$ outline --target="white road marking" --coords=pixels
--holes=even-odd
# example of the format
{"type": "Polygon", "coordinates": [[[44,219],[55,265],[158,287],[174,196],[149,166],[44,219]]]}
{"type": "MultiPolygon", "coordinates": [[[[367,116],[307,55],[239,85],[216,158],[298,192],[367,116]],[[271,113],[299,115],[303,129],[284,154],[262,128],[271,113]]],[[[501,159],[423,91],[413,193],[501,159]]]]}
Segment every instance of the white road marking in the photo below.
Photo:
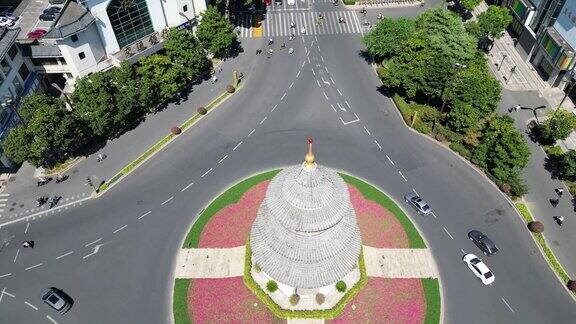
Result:
{"type": "Polygon", "coordinates": [[[394,163],[388,155],[386,155],[387,158],[392,165],[396,165],[394,163]]]}
{"type": "Polygon", "coordinates": [[[501,299],[509,309],[512,313],[516,313],[515,312],[505,299],[502,297],[501,299]]]}
{"type": "Polygon", "coordinates": [[[310,60],[309,56],[307,56],[307,60],[309,64],[311,63],[310,60]]]}
{"type": "Polygon", "coordinates": [[[351,107],[347,100],[345,100],[346,105],[351,109],[351,107]]]}
{"type": "Polygon", "coordinates": [[[420,196],[414,188],[412,188],[413,192],[418,196],[420,196]]]}
{"type": "Polygon", "coordinates": [[[243,142],[244,141],[240,141],[233,149],[234,152],[243,142]]]}
{"type": "Polygon", "coordinates": [[[40,264],[36,264],[36,265],[25,268],[25,270],[30,270],[38,267],[44,264],[42,263],[38,263],[40,264]]]}
{"type": "Polygon", "coordinates": [[[367,126],[363,126],[363,127],[368,135],[372,135],[371,134],[367,128],[365,127],[367,126]]]}
{"type": "Polygon", "coordinates": [[[324,61],[324,59],[322,55],[320,57],[322,61],[323,63],[324,61]]]}
{"type": "Polygon", "coordinates": [[[7,277],[11,275],[12,275],[12,273],[8,273],[6,274],[0,275],[0,278],[7,277]]]}
{"type": "Polygon", "coordinates": [[[305,61],[303,62],[301,67],[304,67],[306,62],[305,61]]]}
{"type": "Polygon", "coordinates": [[[182,192],[188,189],[188,188],[194,184],[194,182],[192,182],[186,186],[185,187],[181,189],[181,193],[182,192]]]}
{"type": "Polygon", "coordinates": [[[293,86],[295,84],[293,83],[295,82],[292,82],[289,87],[290,90],[293,86]]]}
{"type": "MultiPolygon", "coordinates": [[[[166,200],[165,201],[160,204],[163,205],[164,205],[170,201],[175,197],[173,196],[172,196],[166,200]]],[[[212,170],[211,168],[210,170],[212,170]]]]}
{"type": "Polygon", "coordinates": [[[299,70],[296,76],[296,78],[298,78],[301,72],[301,70],[299,70]]]}
{"type": "Polygon", "coordinates": [[[29,227],[30,223],[28,222],[25,229],[24,234],[27,234],[29,227]]]}
{"type": "Polygon", "coordinates": [[[326,93],[324,91],[323,94],[328,101],[329,99],[326,93]]]}
{"type": "Polygon", "coordinates": [[[434,218],[438,218],[437,217],[434,212],[431,212],[431,214],[434,218]]]}
{"type": "Polygon", "coordinates": [[[87,247],[93,244],[100,242],[102,239],[103,238],[100,238],[96,240],[85,245],[85,247],[87,247]]]}
{"type": "Polygon", "coordinates": [[[26,301],[24,303],[30,307],[35,310],[38,310],[38,308],[32,304],[26,301]]]}
{"type": "Polygon", "coordinates": [[[379,144],[377,140],[374,140],[375,143],[381,151],[382,148],[380,144],[379,144]]]}
{"type": "MultiPolygon", "coordinates": [[[[149,211],[145,213],[138,217],[139,220],[145,217],[151,213],[151,211],[149,211]]],[[[189,186],[193,184],[192,182],[189,186]]]]}
{"type": "Polygon", "coordinates": [[[343,95],[339,89],[337,87],[337,91],[342,97],[343,95]]]}
{"type": "Polygon", "coordinates": [[[305,47],[305,52],[308,53],[308,50],[306,46],[305,47]]]}
{"type": "Polygon", "coordinates": [[[208,174],[214,169],[212,168],[211,168],[203,174],[201,175],[201,179],[202,178],[208,174]]]}
{"type": "Polygon", "coordinates": [[[331,76],[330,77],[331,82],[332,80],[332,84],[336,85],[335,84],[335,82],[331,76]]]}
{"type": "Polygon", "coordinates": [[[342,111],[346,111],[347,110],[338,103],[340,102],[337,102],[337,104],[340,110],[342,111]]]}
{"type": "Polygon", "coordinates": [[[286,95],[286,91],[281,98],[281,102],[285,97],[286,95]]]}
{"type": "Polygon", "coordinates": [[[15,263],[19,254],[20,249],[18,249],[14,258],[13,262],[15,263]]]}
{"type": "Polygon", "coordinates": [[[461,252],[464,254],[466,254],[466,251],[463,249],[461,249],[461,252]]]}
{"type": "Polygon", "coordinates": [[[272,112],[276,109],[278,105],[277,104],[271,109],[271,113],[272,112]]]}
{"type": "Polygon", "coordinates": [[[218,164],[222,163],[228,156],[229,155],[225,155],[223,158],[218,161],[218,164]]]}
{"type": "Polygon", "coordinates": [[[255,129],[253,129],[248,135],[249,138],[255,131],[255,129]]]}
{"type": "Polygon", "coordinates": [[[49,316],[51,315],[46,315],[47,319],[48,319],[54,324],[58,324],[57,320],[56,322],[52,317],[49,316]]]}
{"type": "Polygon", "coordinates": [[[319,80],[316,79],[317,84],[321,89],[321,86],[319,80]]]}
{"type": "Polygon", "coordinates": [[[330,105],[334,111],[335,112],[337,112],[335,108],[331,103],[330,105]]]}
{"type": "MultiPolygon", "coordinates": [[[[325,69],[328,74],[329,74],[329,72],[327,68],[327,66],[324,66],[325,69]]],[[[333,81],[333,83],[334,83],[334,82],[333,81]]]]}
{"type": "Polygon", "coordinates": [[[403,178],[406,183],[407,181],[407,180],[401,171],[398,171],[402,178],[403,178]]]}
{"type": "Polygon", "coordinates": [[[312,72],[315,77],[316,75],[314,69],[311,69],[312,72]]]}
{"type": "Polygon", "coordinates": [[[260,121],[259,125],[262,125],[265,121],[267,118],[267,116],[266,116],[260,121]]]}
{"type": "Polygon", "coordinates": [[[102,245],[103,244],[99,244],[95,246],[94,245],[94,249],[93,252],[84,256],[83,255],[83,259],[85,259],[97,253],[98,253],[99,250],[102,245]]]}
{"type": "Polygon", "coordinates": [[[69,255],[73,253],[73,251],[70,251],[68,252],[57,257],[56,256],[56,260],[60,259],[69,255]]]}
{"type": "Polygon", "coordinates": [[[113,234],[115,234],[124,229],[129,225],[124,225],[119,228],[113,231],[113,234]]]}
{"type": "Polygon", "coordinates": [[[6,295],[13,298],[15,297],[14,295],[7,292],[6,291],[6,287],[4,287],[2,291],[0,293],[0,303],[1,303],[3,296],[6,295]]]}
{"type": "Polygon", "coordinates": [[[453,240],[454,238],[453,237],[446,228],[446,227],[443,226],[444,231],[446,232],[449,237],[453,240]]]}
{"type": "Polygon", "coordinates": [[[6,197],[10,196],[10,194],[0,194],[0,197],[6,197]]]}

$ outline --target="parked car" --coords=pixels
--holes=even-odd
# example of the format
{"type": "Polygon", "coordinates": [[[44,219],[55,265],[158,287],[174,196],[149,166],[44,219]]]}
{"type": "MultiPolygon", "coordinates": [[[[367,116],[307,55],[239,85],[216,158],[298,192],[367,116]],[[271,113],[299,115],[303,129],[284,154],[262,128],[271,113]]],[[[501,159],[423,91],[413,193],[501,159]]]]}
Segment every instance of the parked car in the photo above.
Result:
{"type": "Polygon", "coordinates": [[[56,14],[51,12],[47,13],[44,13],[39,16],[39,19],[43,21],[51,21],[55,20],[56,16],[56,14]]]}
{"type": "Polygon", "coordinates": [[[55,6],[51,6],[47,8],[42,12],[47,13],[51,13],[51,12],[55,13],[59,13],[62,9],[61,7],[55,6]]]}
{"type": "Polygon", "coordinates": [[[14,21],[5,17],[0,17],[0,27],[12,27],[15,23],[14,21]]]}
{"type": "Polygon", "coordinates": [[[58,4],[64,4],[65,0],[49,0],[49,2],[51,5],[58,4]]]}
{"type": "Polygon", "coordinates": [[[495,254],[499,250],[498,248],[493,241],[481,232],[477,230],[473,230],[468,233],[468,235],[469,239],[473,241],[482,251],[485,255],[489,256],[495,254]]]}
{"type": "Polygon", "coordinates": [[[13,13],[6,11],[8,12],[4,12],[0,13],[0,17],[3,17],[11,20],[15,22],[16,21],[21,17],[17,16],[14,16],[13,13]]]}
{"type": "Polygon", "coordinates": [[[30,39],[34,39],[34,40],[42,38],[47,32],[46,30],[42,29],[37,29],[28,33],[27,36],[30,39]]]}
{"type": "Polygon", "coordinates": [[[413,193],[409,193],[404,196],[406,202],[413,206],[417,211],[420,214],[425,216],[429,215],[432,211],[430,207],[427,202],[417,195],[413,193]]]}
{"type": "Polygon", "coordinates": [[[295,0],[287,0],[287,4],[291,6],[295,5],[295,0]]]}
{"type": "Polygon", "coordinates": [[[55,310],[63,314],[70,310],[74,302],[71,297],[61,290],[55,287],[51,287],[46,289],[41,293],[41,300],[55,310]]]}
{"type": "Polygon", "coordinates": [[[495,279],[494,275],[489,269],[476,255],[472,254],[467,254],[463,256],[463,260],[468,266],[473,273],[481,280],[483,284],[488,285],[493,283],[495,279]]]}

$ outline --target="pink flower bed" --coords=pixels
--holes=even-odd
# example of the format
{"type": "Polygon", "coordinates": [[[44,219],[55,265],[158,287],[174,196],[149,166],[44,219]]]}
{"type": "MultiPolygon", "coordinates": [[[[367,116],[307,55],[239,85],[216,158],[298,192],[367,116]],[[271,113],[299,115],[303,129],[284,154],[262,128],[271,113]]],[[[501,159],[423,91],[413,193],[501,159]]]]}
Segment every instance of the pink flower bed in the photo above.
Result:
{"type": "Polygon", "coordinates": [[[192,323],[278,323],[285,322],[275,317],[268,309],[244,284],[242,277],[233,277],[235,278],[211,279],[196,279],[192,280],[188,292],[188,309],[192,323]]]}
{"type": "Polygon", "coordinates": [[[426,303],[423,288],[420,279],[398,279],[378,278],[370,277],[366,285],[353,300],[346,305],[341,316],[331,321],[333,323],[423,323],[425,319],[426,309],[426,303]]]}
{"type": "Polygon", "coordinates": [[[363,244],[374,247],[381,248],[409,248],[409,243],[408,238],[401,224],[393,214],[379,204],[373,201],[365,199],[360,191],[348,184],[352,204],[357,216],[357,221],[361,231],[363,244]]]}
{"type": "Polygon", "coordinates": [[[268,180],[260,183],[249,189],[240,199],[237,203],[225,207],[214,215],[205,226],[201,235],[199,245],[200,248],[228,248],[245,245],[252,225],[256,217],[259,208],[265,196],[268,185],[270,181],[268,180]]]}

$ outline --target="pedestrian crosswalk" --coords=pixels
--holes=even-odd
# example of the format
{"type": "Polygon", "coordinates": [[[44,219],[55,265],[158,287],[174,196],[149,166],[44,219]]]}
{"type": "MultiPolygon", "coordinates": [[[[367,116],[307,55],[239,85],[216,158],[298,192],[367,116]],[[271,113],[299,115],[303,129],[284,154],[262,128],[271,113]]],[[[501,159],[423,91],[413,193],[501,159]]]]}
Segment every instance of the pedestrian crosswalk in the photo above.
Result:
{"type": "Polygon", "coordinates": [[[306,35],[321,35],[361,33],[362,28],[355,11],[332,11],[320,12],[298,11],[285,11],[283,12],[271,12],[267,13],[260,19],[257,14],[247,13],[237,13],[234,22],[240,37],[244,38],[255,37],[270,37],[289,36],[293,33],[296,35],[300,35],[304,27],[306,35]],[[295,22],[296,28],[290,28],[291,22],[295,22]],[[339,18],[343,19],[345,23],[339,23],[339,18]],[[319,19],[319,14],[323,15],[323,19],[319,19]],[[257,21],[263,19],[260,23],[257,21]]]}

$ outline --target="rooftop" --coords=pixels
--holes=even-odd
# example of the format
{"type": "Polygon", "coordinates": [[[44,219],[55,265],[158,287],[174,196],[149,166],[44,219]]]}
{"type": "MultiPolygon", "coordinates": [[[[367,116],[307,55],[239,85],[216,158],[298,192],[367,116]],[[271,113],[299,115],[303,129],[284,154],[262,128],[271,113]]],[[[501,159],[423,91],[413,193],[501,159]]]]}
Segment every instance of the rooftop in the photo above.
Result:
{"type": "Polygon", "coordinates": [[[95,21],[94,16],[82,6],[74,2],[69,2],[67,7],[65,8],[57,22],[56,26],[51,29],[44,37],[50,39],[60,39],[65,38],[85,29],[92,23],[95,21]]]}
{"type": "Polygon", "coordinates": [[[16,39],[18,34],[21,30],[18,28],[13,29],[9,29],[2,27],[0,27],[0,60],[6,54],[16,39]]]}

